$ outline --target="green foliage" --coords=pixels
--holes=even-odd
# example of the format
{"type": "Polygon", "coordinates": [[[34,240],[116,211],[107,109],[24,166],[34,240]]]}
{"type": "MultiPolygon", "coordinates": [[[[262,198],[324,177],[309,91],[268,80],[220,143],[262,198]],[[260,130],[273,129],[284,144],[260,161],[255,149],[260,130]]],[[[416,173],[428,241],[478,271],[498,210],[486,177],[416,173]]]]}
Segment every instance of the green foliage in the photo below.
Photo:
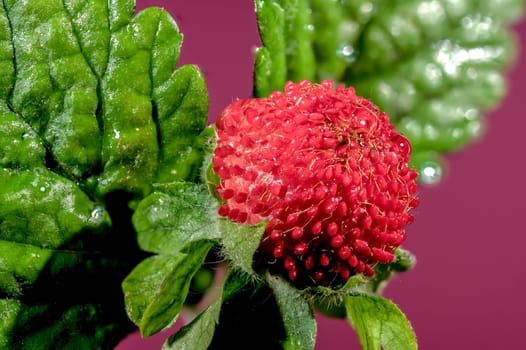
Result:
{"type": "MultiPolygon", "coordinates": [[[[182,37],[173,19],[162,9],[150,8],[134,15],[134,1],[5,1],[0,10],[0,164],[0,294],[0,349],[110,349],[133,327],[126,317],[120,283],[133,266],[144,257],[136,243],[136,233],[131,223],[132,205],[151,193],[154,187],[170,182],[197,179],[203,159],[203,148],[195,143],[206,124],[208,103],[204,78],[195,66],[184,66],[174,71],[179,55],[182,37]]],[[[176,261],[199,268],[206,253],[187,256],[176,261]]],[[[149,305],[142,318],[157,318],[157,304],[149,305]]],[[[161,295],[158,303],[166,305],[161,295]]]]}
{"type": "Polygon", "coordinates": [[[235,267],[240,269],[245,272],[251,274],[255,273],[253,268],[254,255],[259,245],[267,222],[263,222],[256,225],[242,225],[232,222],[225,218],[219,218],[220,231],[223,233],[222,238],[222,244],[225,249],[224,253],[229,259],[235,267]]]}
{"type": "Polygon", "coordinates": [[[204,186],[188,182],[177,182],[156,186],[156,191],[140,202],[132,219],[137,230],[137,239],[141,248],[146,251],[159,254],[148,258],[135,267],[122,283],[125,296],[126,309],[131,320],[138,325],[144,336],[152,335],[168,327],[176,321],[188,293],[192,279],[199,270],[213,244],[212,239],[218,236],[217,206],[204,186]]]}
{"type": "Polygon", "coordinates": [[[176,321],[186,298],[192,279],[203,263],[213,243],[203,240],[193,246],[191,253],[187,254],[182,253],[174,255],[155,255],[141,262],[126,278],[123,283],[123,289],[125,294],[126,308],[130,319],[138,325],[143,336],[149,336],[169,327],[176,321]]]}
{"type": "Polygon", "coordinates": [[[225,281],[220,298],[217,300],[191,322],[175,334],[168,338],[163,346],[163,350],[193,350],[208,349],[214,337],[216,328],[219,321],[222,304],[250,285],[251,281],[251,276],[234,271],[229,273],[225,281]]]}
{"type": "MultiPolygon", "coordinates": [[[[264,224],[249,226],[232,223],[217,215],[217,201],[209,194],[207,186],[188,182],[175,182],[155,186],[155,191],[139,203],[133,217],[133,222],[137,232],[137,240],[143,250],[157,254],[146,259],[133,269],[123,283],[126,307],[130,319],[138,325],[143,335],[149,336],[169,326],[177,320],[179,313],[188,294],[192,280],[204,262],[209,250],[220,243],[224,248],[223,253],[230,259],[234,267],[250,275],[256,275],[252,268],[253,256],[257,248],[264,229],[264,224]]],[[[208,322],[209,316],[202,316],[203,322],[208,322]]],[[[215,315],[215,309],[206,313],[215,315]]]]}
{"type": "Polygon", "coordinates": [[[515,50],[513,37],[507,28],[522,12],[525,3],[521,0],[503,0],[496,2],[431,0],[417,0],[390,2],[376,0],[256,0],[256,9],[260,34],[263,45],[256,54],[254,81],[255,96],[267,96],[272,90],[281,90],[286,81],[304,79],[315,81],[330,79],[356,88],[358,94],[369,98],[389,115],[400,131],[410,139],[414,151],[413,164],[421,173],[427,168],[427,175],[421,177],[421,182],[436,183],[442,171],[437,157],[443,153],[461,149],[480,136],[483,130],[483,113],[494,107],[502,98],[505,92],[504,69],[510,62],[515,50]]]}
{"type": "Polygon", "coordinates": [[[313,312],[311,307],[301,292],[282,278],[278,276],[267,275],[266,279],[272,290],[283,319],[284,326],[287,336],[283,345],[285,350],[303,350],[314,349],[317,327],[313,312]]]}
{"type": "Polygon", "coordinates": [[[170,254],[181,251],[188,243],[203,240],[210,240],[218,238],[219,232],[217,213],[217,202],[211,199],[206,187],[202,185],[188,182],[175,182],[170,184],[156,185],[155,191],[139,203],[132,219],[134,226],[138,233],[137,240],[140,248],[148,252],[162,254],[170,254]]]}
{"type": "Polygon", "coordinates": [[[349,323],[354,327],[358,334],[363,350],[415,350],[418,348],[414,332],[405,316],[396,305],[387,299],[378,296],[363,294],[350,295],[346,297],[345,302],[349,323]]]}

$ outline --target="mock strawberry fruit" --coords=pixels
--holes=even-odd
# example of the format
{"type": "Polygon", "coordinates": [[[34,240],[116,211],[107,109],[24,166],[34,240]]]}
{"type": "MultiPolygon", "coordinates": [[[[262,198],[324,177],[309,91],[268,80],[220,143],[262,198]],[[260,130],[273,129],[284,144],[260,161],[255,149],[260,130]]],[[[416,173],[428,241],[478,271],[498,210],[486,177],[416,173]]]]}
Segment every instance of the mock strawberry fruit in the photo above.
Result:
{"type": "Polygon", "coordinates": [[[274,92],[267,98],[255,98],[235,101],[222,112],[216,123],[218,142],[213,159],[214,170],[221,179],[216,191],[223,200],[218,213],[240,224],[253,224],[268,220],[257,254],[272,271],[285,274],[291,281],[301,286],[317,285],[332,286],[342,285],[353,275],[360,273],[369,276],[374,274],[373,266],[378,263],[387,264],[393,262],[395,249],[406,239],[405,226],[413,220],[410,210],[416,206],[416,171],[408,167],[411,149],[407,139],[396,132],[387,115],[366,99],[356,95],[354,89],[341,86],[334,88],[331,80],[319,84],[303,81],[299,83],[287,83],[283,92],[274,92]]]}

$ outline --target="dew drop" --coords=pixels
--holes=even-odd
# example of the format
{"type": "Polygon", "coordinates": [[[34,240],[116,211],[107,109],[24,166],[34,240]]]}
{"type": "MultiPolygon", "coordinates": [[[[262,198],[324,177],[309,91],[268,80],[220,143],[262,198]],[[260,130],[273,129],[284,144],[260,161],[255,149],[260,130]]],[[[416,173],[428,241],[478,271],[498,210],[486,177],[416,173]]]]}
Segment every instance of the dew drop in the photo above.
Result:
{"type": "Polygon", "coordinates": [[[354,54],[354,50],[352,46],[348,45],[342,45],[337,51],[337,55],[342,58],[347,62],[349,63],[353,61],[354,61],[355,57],[354,54]]]}
{"type": "Polygon", "coordinates": [[[431,162],[424,162],[419,170],[420,178],[420,182],[425,185],[430,185],[430,186],[438,184],[442,180],[443,174],[443,169],[440,163],[429,161],[431,162]]]}
{"type": "Polygon", "coordinates": [[[363,17],[364,16],[371,13],[373,11],[374,7],[372,3],[370,2],[364,2],[359,8],[360,13],[363,17]]]}
{"type": "Polygon", "coordinates": [[[45,192],[46,191],[46,187],[44,186],[42,186],[38,189],[42,192],[45,192]]]}
{"type": "Polygon", "coordinates": [[[103,221],[104,217],[104,208],[100,206],[96,206],[91,213],[90,220],[89,219],[90,222],[95,224],[99,224],[103,221]]]}

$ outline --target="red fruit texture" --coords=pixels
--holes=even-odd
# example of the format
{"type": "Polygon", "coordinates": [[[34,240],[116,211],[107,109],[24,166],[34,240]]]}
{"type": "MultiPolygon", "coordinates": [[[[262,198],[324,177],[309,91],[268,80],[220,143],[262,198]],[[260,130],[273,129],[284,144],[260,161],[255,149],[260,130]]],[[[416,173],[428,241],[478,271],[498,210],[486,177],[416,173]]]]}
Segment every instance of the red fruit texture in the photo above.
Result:
{"type": "Polygon", "coordinates": [[[257,252],[271,270],[282,273],[297,285],[308,286],[340,286],[355,274],[373,275],[375,263],[387,264],[393,262],[395,249],[406,239],[405,226],[413,220],[410,210],[417,205],[416,171],[408,167],[411,151],[409,141],[396,131],[389,118],[367,99],[357,96],[353,88],[335,87],[331,80],[318,84],[302,81],[298,83],[287,82],[283,92],[273,92],[269,97],[237,100],[224,109],[216,123],[218,142],[213,159],[214,170],[221,180],[216,192],[224,200],[218,213],[239,224],[253,224],[269,220],[257,252]]]}

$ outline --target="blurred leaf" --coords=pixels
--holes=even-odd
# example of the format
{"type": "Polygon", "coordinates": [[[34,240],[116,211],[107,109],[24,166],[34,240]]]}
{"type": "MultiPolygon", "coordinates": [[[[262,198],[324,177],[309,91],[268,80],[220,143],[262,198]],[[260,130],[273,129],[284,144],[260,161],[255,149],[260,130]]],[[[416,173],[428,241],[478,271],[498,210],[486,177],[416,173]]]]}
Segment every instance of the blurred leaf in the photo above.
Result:
{"type": "Polygon", "coordinates": [[[259,97],[266,96],[271,92],[282,88],[287,78],[286,63],[286,46],[284,29],[285,25],[285,16],[283,8],[276,1],[260,0],[255,0],[258,26],[260,35],[265,46],[257,50],[255,59],[254,80],[254,94],[259,97]]]}
{"type": "MultiPolygon", "coordinates": [[[[495,2],[432,0],[416,0],[393,2],[374,0],[255,0],[260,34],[263,45],[256,54],[254,83],[256,96],[264,97],[274,90],[281,90],[287,80],[297,81],[303,79],[319,81],[329,79],[355,87],[358,94],[369,98],[389,115],[400,131],[410,139],[415,156],[412,164],[422,173],[430,161],[439,166],[435,155],[461,149],[481,135],[483,128],[482,113],[496,106],[505,93],[504,70],[515,54],[515,42],[507,27],[523,13],[523,0],[501,0],[495,2]]],[[[438,168],[434,175],[435,183],[443,171],[438,168]]]]}

